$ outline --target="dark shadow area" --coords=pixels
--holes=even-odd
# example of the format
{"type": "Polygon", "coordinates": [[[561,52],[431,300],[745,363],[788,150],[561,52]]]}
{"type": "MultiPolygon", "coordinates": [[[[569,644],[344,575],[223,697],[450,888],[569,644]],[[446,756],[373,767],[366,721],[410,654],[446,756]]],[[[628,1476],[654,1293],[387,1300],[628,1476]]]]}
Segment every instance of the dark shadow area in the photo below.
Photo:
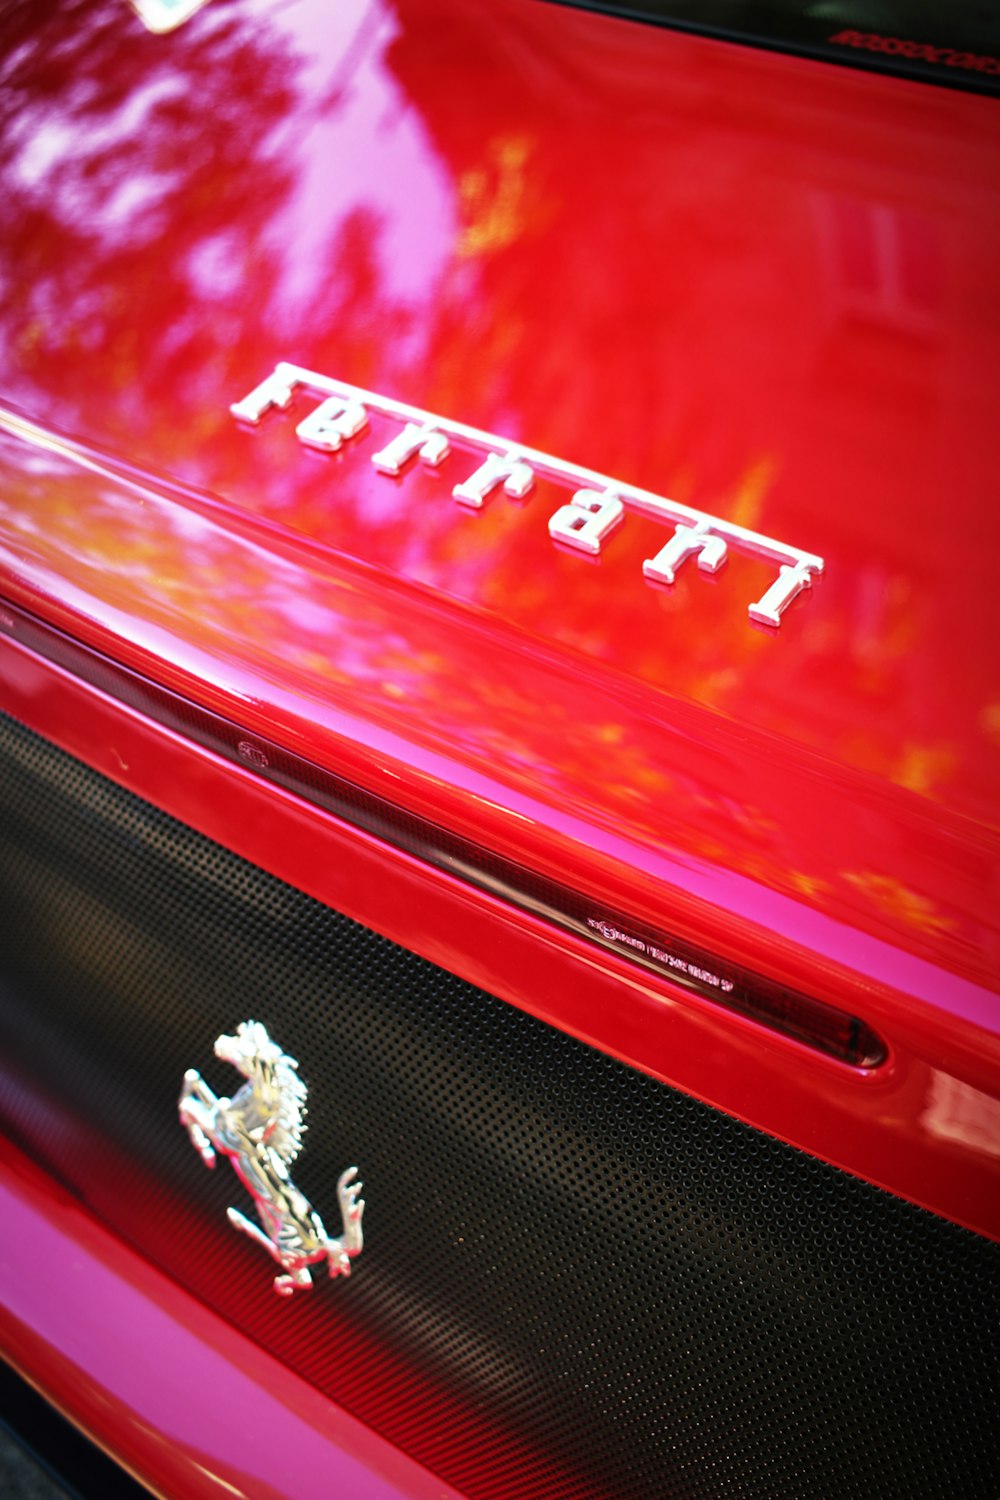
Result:
{"type": "Polygon", "coordinates": [[[130,1477],[54,1409],[30,1386],[0,1359],[0,1492],[9,1500],[90,1500],[143,1500],[149,1492],[130,1477]]]}

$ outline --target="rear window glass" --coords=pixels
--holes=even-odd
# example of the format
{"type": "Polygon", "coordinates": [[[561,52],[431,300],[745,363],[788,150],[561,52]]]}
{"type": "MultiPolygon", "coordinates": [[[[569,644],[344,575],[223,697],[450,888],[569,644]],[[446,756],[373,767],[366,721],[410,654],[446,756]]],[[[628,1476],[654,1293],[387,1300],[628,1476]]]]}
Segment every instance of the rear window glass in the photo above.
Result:
{"type": "Polygon", "coordinates": [[[881,3],[877,0],[820,0],[806,5],[789,0],[598,0],[583,0],[584,7],[708,34],[995,94],[1000,93],[1000,5],[911,0],[906,3],[881,3]]]}

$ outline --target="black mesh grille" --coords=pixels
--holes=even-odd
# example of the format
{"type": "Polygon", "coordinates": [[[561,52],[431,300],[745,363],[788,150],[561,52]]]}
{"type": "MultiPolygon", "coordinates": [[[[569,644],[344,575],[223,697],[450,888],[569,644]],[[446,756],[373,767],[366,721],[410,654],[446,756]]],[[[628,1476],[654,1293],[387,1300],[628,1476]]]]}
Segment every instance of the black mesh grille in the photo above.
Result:
{"type": "Polygon", "coordinates": [[[0,887],[4,921],[0,1083],[5,1124],[127,1238],[343,1404],[474,1497],[539,1497],[980,1496],[1000,1493],[998,1247],[770,1139],[593,1051],[316,903],[121,790],[7,719],[0,719],[0,887]],[[215,1035],[252,1015],[303,1064],[311,1124],[294,1176],[333,1227],[337,1173],[356,1160],[366,1183],[366,1248],[351,1278],[284,1302],[271,1293],[272,1263],[225,1224],[224,1207],[248,1203],[228,1166],[207,1173],[175,1120],[181,1074],[195,1065],[220,1092],[231,1092],[236,1076],[210,1054],[215,1035]]]}

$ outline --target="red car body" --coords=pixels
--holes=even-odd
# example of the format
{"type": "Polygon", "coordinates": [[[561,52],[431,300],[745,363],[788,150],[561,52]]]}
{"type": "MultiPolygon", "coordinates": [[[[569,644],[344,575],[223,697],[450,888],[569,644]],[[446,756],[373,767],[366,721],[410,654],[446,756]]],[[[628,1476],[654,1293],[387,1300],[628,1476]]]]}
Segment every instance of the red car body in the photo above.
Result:
{"type": "MultiPolygon", "coordinates": [[[[994,413],[1000,328],[1000,116],[992,99],[529,1],[399,0],[346,7],[211,5],[170,36],[152,36],[118,0],[15,14],[6,37],[0,386],[0,708],[108,777],[276,876],[512,1004],[778,1139],[992,1240],[1000,1239],[1000,873],[994,413]],[[647,582],[642,568],[670,531],[634,513],[594,559],[555,545],[545,523],[565,497],[543,480],[520,502],[497,493],[476,513],[451,499],[471,453],[388,478],[369,462],[385,423],[326,455],[306,450],[294,433],[315,397],[241,426],[228,410],[284,360],[596,470],[823,556],[825,571],[770,630],[747,617],[776,567],[739,551],[710,579],[688,563],[670,590],[647,582]],[[879,1066],[856,1067],[632,961],[626,944],[598,945],[356,828],[120,700],[60,654],[46,628],[245,732],[576,893],[622,927],[679,934],[701,952],[864,1021],[886,1048],[879,1066]]],[[[6,1356],[159,1493],[288,1494],[442,1494],[446,1488],[139,1259],[11,1147],[5,1155],[2,1339],[6,1356]],[[90,1288],[75,1312],[29,1275],[36,1245],[90,1288]],[[87,1306],[157,1347],[155,1367],[137,1372],[122,1340],[87,1335],[87,1306]],[[204,1368],[212,1413],[172,1376],[204,1368]]]]}

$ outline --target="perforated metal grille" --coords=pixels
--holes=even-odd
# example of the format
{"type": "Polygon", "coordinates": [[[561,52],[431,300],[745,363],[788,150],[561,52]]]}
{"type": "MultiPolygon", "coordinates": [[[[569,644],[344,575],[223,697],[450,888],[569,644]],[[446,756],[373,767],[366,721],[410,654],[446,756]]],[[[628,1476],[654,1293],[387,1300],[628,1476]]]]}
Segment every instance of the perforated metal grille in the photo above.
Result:
{"type": "Polygon", "coordinates": [[[4,989],[0,992],[0,1094],[6,1126],[136,1246],[344,1405],[473,1497],[519,1500],[652,1497],[973,1496],[1000,1493],[998,1247],[790,1149],[593,1051],[316,903],[154,810],[11,722],[0,718],[0,898],[3,904],[4,989]],[[230,1092],[236,1076],[211,1056],[213,1037],[253,1015],[299,1060],[310,1091],[310,1130],[294,1176],[332,1226],[338,1172],[356,1160],[366,1183],[366,1248],[352,1278],[282,1302],[271,1292],[272,1263],[226,1225],[226,1205],[248,1206],[230,1170],[205,1171],[175,1119],[182,1072],[195,1065],[220,1092],[230,1092]]]}

